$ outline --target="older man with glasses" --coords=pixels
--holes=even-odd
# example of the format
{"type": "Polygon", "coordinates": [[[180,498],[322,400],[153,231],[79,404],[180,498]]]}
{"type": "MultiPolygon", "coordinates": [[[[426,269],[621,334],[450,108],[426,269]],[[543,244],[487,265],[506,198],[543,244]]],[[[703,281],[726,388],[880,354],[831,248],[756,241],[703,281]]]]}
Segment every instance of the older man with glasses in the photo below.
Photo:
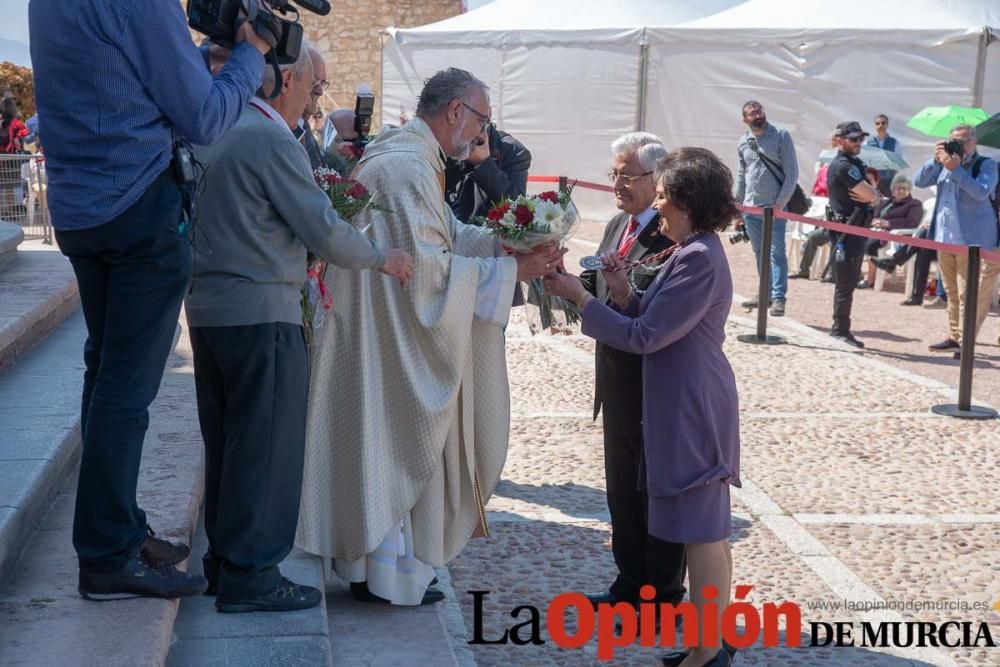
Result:
{"type": "MultiPolygon", "coordinates": [[[[598,342],[595,355],[596,374],[594,418],[603,411],[603,424],[607,497],[612,527],[612,549],[618,572],[607,591],[587,596],[593,604],[625,602],[638,605],[640,586],[651,583],[657,591],[656,601],[678,604],[684,597],[685,545],[658,540],[647,533],[647,492],[640,487],[642,452],[642,357],[598,342]]],[[[622,212],[608,222],[598,253],[617,249],[622,258],[635,261],[671,246],[673,242],[658,231],[659,214],[651,207],[657,191],[653,174],[657,160],[668,153],[660,138],[652,134],[638,132],[623,135],[612,143],[613,166],[608,175],[614,187],[616,205],[622,212]]],[[[609,290],[601,272],[587,271],[580,276],[585,288],[597,298],[611,305],[609,290]]],[[[646,287],[656,275],[636,269],[631,276],[640,288],[646,287]]]]}
{"type": "Polygon", "coordinates": [[[319,110],[319,100],[324,94],[329,84],[326,78],[326,66],[321,53],[315,45],[307,42],[303,47],[310,58],[313,69],[313,78],[307,105],[303,111],[302,117],[293,133],[306,150],[312,169],[328,166],[326,159],[310,128],[311,119],[319,110]]]}

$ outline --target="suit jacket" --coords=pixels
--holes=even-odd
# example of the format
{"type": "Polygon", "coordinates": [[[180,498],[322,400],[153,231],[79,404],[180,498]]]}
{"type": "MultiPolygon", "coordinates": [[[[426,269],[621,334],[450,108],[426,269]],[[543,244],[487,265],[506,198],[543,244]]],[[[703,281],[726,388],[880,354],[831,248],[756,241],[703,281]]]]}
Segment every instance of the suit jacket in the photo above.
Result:
{"type": "MultiPolygon", "coordinates": [[[[598,341],[595,356],[595,395],[593,416],[595,420],[603,407],[608,428],[620,435],[640,436],[642,432],[642,356],[619,350],[598,341]]],[[[626,259],[637,260],[670,247],[674,243],[659,232],[659,215],[646,225],[627,255],[626,259]]],[[[631,217],[628,213],[620,213],[608,222],[598,252],[601,253],[617,247],[631,217]]],[[[610,298],[606,281],[600,271],[585,271],[580,277],[588,291],[604,303],[608,303],[610,298]]],[[[656,274],[637,268],[634,274],[637,286],[643,290],[651,283],[656,274]]]]}
{"type": "Polygon", "coordinates": [[[296,138],[305,149],[310,161],[310,165],[313,171],[321,167],[326,167],[327,165],[325,157],[308,126],[304,127],[301,124],[292,131],[296,138]]]}
{"type": "Polygon", "coordinates": [[[522,144],[510,135],[491,126],[489,132],[491,157],[473,167],[464,162],[449,159],[446,164],[445,179],[446,200],[457,218],[463,222],[468,222],[475,217],[484,215],[492,204],[501,199],[526,194],[527,177],[531,162],[531,154],[522,144]]]}

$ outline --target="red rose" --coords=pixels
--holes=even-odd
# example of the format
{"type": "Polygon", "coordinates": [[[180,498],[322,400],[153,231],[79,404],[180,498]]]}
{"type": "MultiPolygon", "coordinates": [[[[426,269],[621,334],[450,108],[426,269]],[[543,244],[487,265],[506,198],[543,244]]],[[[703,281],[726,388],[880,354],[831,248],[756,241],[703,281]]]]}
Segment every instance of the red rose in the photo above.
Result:
{"type": "Polygon", "coordinates": [[[557,204],[560,202],[558,193],[554,191],[547,191],[538,195],[538,198],[542,200],[557,204]]]}
{"type": "Polygon", "coordinates": [[[328,183],[333,184],[339,183],[342,179],[340,177],[335,171],[331,173],[327,174],[326,179],[328,183]]]}
{"type": "Polygon", "coordinates": [[[364,198],[368,194],[367,190],[363,184],[359,182],[354,182],[350,189],[346,192],[347,195],[356,199],[360,199],[364,198]]]}
{"type": "Polygon", "coordinates": [[[526,204],[519,204],[514,210],[516,224],[521,227],[525,227],[529,225],[533,222],[534,215],[532,210],[526,204]]]}
{"type": "Polygon", "coordinates": [[[491,209],[487,214],[487,218],[494,221],[500,221],[510,209],[510,203],[504,203],[491,209]]]}

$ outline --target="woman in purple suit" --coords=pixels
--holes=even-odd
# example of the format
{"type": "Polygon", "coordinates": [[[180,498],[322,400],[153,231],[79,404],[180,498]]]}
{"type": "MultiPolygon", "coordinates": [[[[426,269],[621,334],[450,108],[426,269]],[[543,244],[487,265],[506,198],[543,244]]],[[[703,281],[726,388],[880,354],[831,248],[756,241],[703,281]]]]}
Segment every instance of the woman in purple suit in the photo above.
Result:
{"type": "MultiPolygon", "coordinates": [[[[691,601],[699,608],[699,626],[704,625],[704,603],[715,602],[718,617],[729,602],[732,564],[728,538],[731,534],[730,485],[740,486],[738,397],[734,374],[722,348],[732,297],[732,279],[719,232],[739,215],[732,198],[732,173],[712,152],[699,148],[680,148],[663,157],[657,168],[657,197],[654,203],[660,214],[660,231],[677,243],[645,270],[659,270],[646,291],[637,290],[626,263],[613,251],[601,257],[605,274],[617,310],[593,298],[575,277],[560,272],[545,279],[550,293],[575,300],[583,313],[583,333],[609,345],[643,355],[643,428],[645,468],[650,533],[659,539],[686,544],[691,601]],[[706,600],[704,588],[713,585],[719,594],[706,600]]],[[[730,665],[731,655],[717,647],[700,646],[689,652],[670,655],[663,662],[690,667],[730,665]]]]}

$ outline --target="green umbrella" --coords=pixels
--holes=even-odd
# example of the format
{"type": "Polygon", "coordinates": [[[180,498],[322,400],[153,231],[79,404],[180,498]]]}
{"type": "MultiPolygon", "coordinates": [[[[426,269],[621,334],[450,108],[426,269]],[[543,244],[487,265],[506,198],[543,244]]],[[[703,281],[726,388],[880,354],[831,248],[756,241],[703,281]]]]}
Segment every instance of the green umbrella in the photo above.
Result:
{"type": "Polygon", "coordinates": [[[963,123],[975,126],[990,117],[983,109],[957,106],[946,106],[944,107],[926,107],[909,120],[907,126],[933,137],[947,138],[955,125],[963,123]]]}
{"type": "Polygon", "coordinates": [[[1000,148],[1000,112],[991,117],[976,128],[977,141],[980,146],[986,146],[994,148],[1000,148]]]}

